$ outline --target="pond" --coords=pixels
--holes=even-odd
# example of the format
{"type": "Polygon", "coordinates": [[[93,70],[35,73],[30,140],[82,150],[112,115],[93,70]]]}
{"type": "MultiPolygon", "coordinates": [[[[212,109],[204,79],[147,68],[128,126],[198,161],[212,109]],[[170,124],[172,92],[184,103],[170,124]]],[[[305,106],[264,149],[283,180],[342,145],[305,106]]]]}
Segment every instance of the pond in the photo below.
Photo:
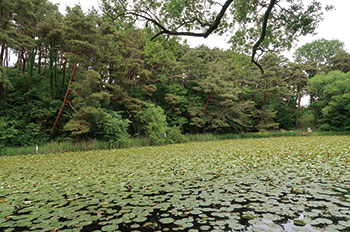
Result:
{"type": "Polygon", "coordinates": [[[350,136],[332,136],[330,137],[302,137],[234,140],[193,143],[166,146],[42,155],[14,156],[0,156],[0,231],[192,231],[350,231],[350,136]]]}

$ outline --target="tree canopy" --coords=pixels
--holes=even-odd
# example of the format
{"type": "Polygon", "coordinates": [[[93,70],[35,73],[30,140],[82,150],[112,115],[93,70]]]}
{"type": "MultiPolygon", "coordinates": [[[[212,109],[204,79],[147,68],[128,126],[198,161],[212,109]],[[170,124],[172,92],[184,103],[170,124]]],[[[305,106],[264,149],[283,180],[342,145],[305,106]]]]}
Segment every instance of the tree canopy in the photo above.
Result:
{"type": "MultiPolygon", "coordinates": [[[[300,36],[313,33],[322,19],[322,6],[320,1],[313,1],[305,6],[303,0],[290,0],[286,1],[276,0],[253,0],[241,1],[227,0],[223,1],[201,0],[138,0],[134,1],[120,0],[103,0],[103,11],[114,20],[122,18],[127,18],[133,21],[139,21],[144,22],[146,26],[152,25],[155,35],[151,38],[154,39],[163,34],[178,36],[193,36],[206,38],[213,33],[217,33],[222,34],[228,32],[232,33],[231,41],[234,51],[239,52],[246,52],[252,48],[252,61],[263,71],[259,64],[255,62],[255,56],[258,50],[263,51],[279,51],[282,49],[290,49],[294,41],[300,36]]],[[[326,6],[326,10],[332,7],[326,6]]]]}
{"type": "Polygon", "coordinates": [[[330,59],[332,59],[336,54],[342,50],[344,50],[344,43],[338,40],[332,40],[320,39],[314,41],[310,43],[308,43],[300,47],[295,51],[294,56],[296,62],[299,63],[315,63],[319,69],[320,68],[323,67],[329,63],[330,59]]]}

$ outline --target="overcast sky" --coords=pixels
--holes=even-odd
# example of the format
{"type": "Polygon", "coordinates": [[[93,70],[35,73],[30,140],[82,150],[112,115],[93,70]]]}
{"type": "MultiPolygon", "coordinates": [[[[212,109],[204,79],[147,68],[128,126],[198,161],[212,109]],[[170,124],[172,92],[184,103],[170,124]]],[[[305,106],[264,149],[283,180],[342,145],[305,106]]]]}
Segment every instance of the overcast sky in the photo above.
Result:
{"type": "MultiPolygon", "coordinates": [[[[317,39],[324,38],[329,40],[334,39],[338,39],[345,43],[345,47],[348,52],[350,52],[350,31],[349,29],[350,15],[349,11],[350,7],[350,0],[320,0],[325,4],[333,4],[337,8],[333,11],[325,13],[323,22],[321,22],[320,26],[317,30],[317,36],[309,36],[301,38],[296,47],[300,47],[302,45],[313,41],[317,39]]],[[[191,46],[196,46],[205,43],[210,47],[229,48],[229,44],[227,43],[228,37],[223,36],[211,35],[207,39],[186,37],[186,38],[191,46]]],[[[49,0],[54,3],[59,3],[61,12],[64,13],[67,5],[72,7],[79,2],[85,12],[92,7],[98,8],[99,0],[49,0]]],[[[290,59],[292,55],[292,51],[286,54],[290,59]]]]}

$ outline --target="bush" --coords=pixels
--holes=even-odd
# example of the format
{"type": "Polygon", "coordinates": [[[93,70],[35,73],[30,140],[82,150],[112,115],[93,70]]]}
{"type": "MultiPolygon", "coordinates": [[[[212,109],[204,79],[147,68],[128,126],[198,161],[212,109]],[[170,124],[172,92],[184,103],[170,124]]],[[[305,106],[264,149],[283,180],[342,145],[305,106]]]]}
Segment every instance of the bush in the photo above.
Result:
{"type": "Polygon", "coordinates": [[[162,108],[151,103],[146,103],[141,111],[137,115],[139,119],[142,124],[142,129],[144,133],[150,140],[151,145],[160,145],[165,143],[165,133],[167,130],[168,126],[166,121],[166,117],[162,108]]]}
{"type": "Polygon", "coordinates": [[[99,123],[99,125],[101,136],[104,140],[108,141],[109,145],[110,148],[114,148],[119,147],[126,143],[128,139],[129,135],[128,133],[128,129],[130,122],[128,119],[123,119],[121,115],[117,112],[113,111],[105,111],[104,110],[102,119],[99,123]]]}
{"type": "Polygon", "coordinates": [[[189,141],[187,137],[181,133],[180,127],[174,126],[176,127],[169,128],[168,131],[167,138],[166,136],[167,143],[185,143],[189,141]]]}
{"type": "Polygon", "coordinates": [[[13,146],[17,144],[14,144],[14,140],[19,133],[19,131],[13,126],[14,122],[13,121],[9,121],[5,118],[4,117],[0,117],[0,148],[2,147],[9,146],[13,146]]]}

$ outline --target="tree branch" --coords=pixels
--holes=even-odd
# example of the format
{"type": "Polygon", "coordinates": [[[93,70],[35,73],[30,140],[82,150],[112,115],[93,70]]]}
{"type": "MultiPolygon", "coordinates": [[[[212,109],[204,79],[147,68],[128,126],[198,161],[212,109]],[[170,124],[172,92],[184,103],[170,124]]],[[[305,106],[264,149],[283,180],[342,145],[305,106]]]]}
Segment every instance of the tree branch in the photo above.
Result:
{"type": "Polygon", "coordinates": [[[130,15],[138,17],[151,22],[159,28],[162,30],[156,34],[151,40],[155,39],[159,36],[163,34],[165,34],[177,36],[183,36],[202,37],[207,38],[211,33],[217,29],[220,23],[228,8],[233,2],[235,0],[227,0],[217,15],[214,22],[211,25],[201,22],[198,18],[194,19],[203,26],[205,26],[206,25],[210,27],[204,32],[193,32],[183,31],[179,32],[177,31],[171,30],[162,25],[157,19],[153,18],[150,14],[146,12],[142,12],[140,13],[130,10],[124,9],[125,13],[124,14],[120,14],[115,17],[111,17],[110,13],[105,11],[104,13],[105,13],[114,20],[119,17],[123,15],[125,16],[130,15]]]}
{"type": "MultiPolygon", "coordinates": [[[[158,18],[154,18],[154,14],[153,16],[148,12],[143,11],[139,13],[135,11],[124,9],[125,13],[121,14],[116,17],[111,17],[106,11],[105,13],[115,20],[117,18],[123,15],[125,16],[129,15],[138,17],[150,22],[151,22],[161,30],[151,38],[151,41],[155,40],[159,36],[163,34],[171,35],[176,36],[181,36],[202,37],[207,38],[211,33],[215,31],[218,27],[227,10],[234,0],[228,0],[222,5],[220,4],[222,7],[220,11],[217,15],[213,23],[212,24],[200,22],[202,21],[196,17],[193,21],[197,21],[202,27],[208,26],[207,30],[203,32],[179,31],[175,31],[180,28],[172,29],[167,28],[163,25],[161,23],[158,18]]],[[[273,8],[279,1],[277,0],[271,0],[265,13],[262,27],[262,31],[259,39],[254,45],[252,51],[251,62],[255,64],[260,70],[263,75],[264,71],[260,64],[255,60],[256,53],[259,48],[260,50],[260,44],[264,41],[266,34],[268,20],[270,15],[273,8]]]]}
{"type": "Polygon", "coordinates": [[[256,61],[255,60],[255,56],[257,51],[260,47],[260,45],[264,40],[266,35],[266,31],[267,27],[268,19],[275,4],[276,4],[276,0],[270,0],[270,3],[264,15],[264,19],[262,29],[261,35],[258,41],[257,41],[253,47],[252,55],[251,58],[251,62],[253,62],[260,70],[263,75],[264,73],[264,71],[260,64],[256,61]]]}

